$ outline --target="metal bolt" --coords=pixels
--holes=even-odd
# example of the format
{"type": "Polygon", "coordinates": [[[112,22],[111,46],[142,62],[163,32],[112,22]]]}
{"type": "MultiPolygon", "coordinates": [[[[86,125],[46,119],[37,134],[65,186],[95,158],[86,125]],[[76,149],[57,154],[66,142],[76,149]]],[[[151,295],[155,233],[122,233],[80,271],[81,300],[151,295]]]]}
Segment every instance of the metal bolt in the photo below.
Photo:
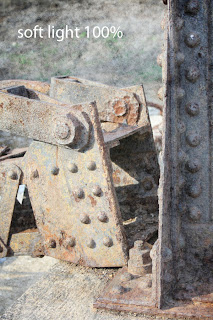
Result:
{"type": "Polygon", "coordinates": [[[53,239],[49,239],[47,242],[48,247],[51,248],[56,248],[56,241],[53,239]]]}
{"type": "Polygon", "coordinates": [[[198,13],[199,9],[199,1],[197,0],[190,0],[187,4],[185,8],[185,12],[190,14],[195,15],[198,13]]]}
{"type": "Polygon", "coordinates": [[[186,105],[186,110],[189,115],[194,116],[198,115],[199,113],[200,108],[198,104],[193,102],[186,105]]]}
{"type": "Polygon", "coordinates": [[[4,252],[3,251],[3,248],[0,244],[0,253],[4,252]]]}
{"type": "Polygon", "coordinates": [[[111,247],[113,244],[113,242],[111,238],[109,237],[105,237],[103,240],[103,244],[107,247],[111,247]]]}
{"type": "Polygon", "coordinates": [[[64,242],[63,245],[66,249],[69,249],[75,246],[76,243],[74,238],[72,237],[67,238],[64,242]]]}
{"type": "Polygon", "coordinates": [[[85,224],[89,224],[90,223],[90,219],[88,215],[86,214],[80,214],[80,221],[85,224]]]}
{"type": "Polygon", "coordinates": [[[201,211],[196,207],[193,207],[189,209],[189,215],[190,219],[194,221],[198,221],[200,219],[201,215],[201,211]]]}
{"type": "Polygon", "coordinates": [[[189,160],[186,164],[186,168],[189,172],[194,173],[199,171],[201,167],[201,164],[199,160],[197,159],[193,159],[189,160]]]}
{"type": "Polygon", "coordinates": [[[124,287],[120,285],[115,285],[117,286],[114,286],[111,290],[112,293],[117,294],[121,294],[125,292],[125,288],[124,287]]]}
{"type": "Polygon", "coordinates": [[[96,163],[94,161],[90,161],[87,165],[88,170],[93,171],[96,169],[96,163]]]}
{"type": "Polygon", "coordinates": [[[98,220],[102,222],[107,222],[108,221],[108,217],[104,212],[100,212],[98,215],[98,220]]]}
{"type": "Polygon", "coordinates": [[[100,197],[102,193],[102,188],[101,190],[100,186],[95,186],[92,190],[93,194],[96,196],[100,197]]]}
{"type": "Polygon", "coordinates": [[[87,246],[90,248],[95,248],[96,245],[94,240],[93,239],[89,239],[87,243],[87,246]]]}
{"type": "Polygon", "coordinates": [[[77,189],[75,192],[74,192],[77,197],[77,198],[82,199],[84,196],[84,192],[82,188],[77,189]]]}
{"type": "Polygon", "coordinates": [[[18,180],[18,175],[14,170],[10,170],[8,173],[9,178],[12,180],[18,180]]]}
{"type": "Polygon", "coordinates": [[[77,173],[78,172],[78,168],[76,164],[74,163],[69,163],[68,166],[68,170],[73,173],[77,173]]]}
{"type": "Polygon", "coordinates": [[[35,170],[31,173],[31,178],[34,179],[39,178],[39,174],[37,169],[35,170]]]}
{"type": "Polygon", "coordinates": [[[55,166],[55,168],[54,166],[51,170],[51,173],[54,175],[58,175],[59,171],[59,168],[55,166]]]}
{"type": "Polygon", "coordinates": [[[192,132],[188,134],[186,138],[187,141],[190,146],[195,147],[199,145],[201,140],[201,136],[196,132],[192,132]]]}
{"type": "Polygon", "coordinates": [[[191,67],[187,72],[186,70],[186,76],[187,80],[188,80],[193,83],[195,83],[198,79],[200,75],[200,73],[199,69],[195,66],[191,67]]]}
{"type": "Polygon", "coordinates": [[[197,44],[198,46],[200,42],[200,38],[198,34],[197,33],[193,33],[193,32],[191,33],[185,37],[185,42],[187,45],[187,46],[192,48],[197,46],[197,44]]]}
{"type": "Polygon", "coordinates": [[[69,126],[65,123],[58,123],[56,126],[55,130],[55,134],[57,138],[64,140],[68,138],[71,134],[71,132],[69,126]]]}

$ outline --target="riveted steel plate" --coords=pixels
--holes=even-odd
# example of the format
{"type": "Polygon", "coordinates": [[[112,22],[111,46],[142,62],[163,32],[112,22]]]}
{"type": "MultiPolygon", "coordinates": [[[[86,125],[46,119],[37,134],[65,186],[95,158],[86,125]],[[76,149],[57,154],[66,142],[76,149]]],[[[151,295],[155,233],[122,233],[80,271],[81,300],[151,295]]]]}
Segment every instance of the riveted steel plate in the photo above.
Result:
{"type": "Polygon", "coordinates": [[[72,77],[55,77],[51,79],[50,96],[54,98],[64,102],[73,104],[82,103],[88,101],[96,101],[97,103],[100,120],[121,123],[125,123],[130,125],[134,125],[138,122],[142,106],[140,104],[132,91],[127,89],[121,89],[86,80],[72,77]]]}
{"type": "Polygon", "coordinates": [[[20,177],[21,175],[21,171],[16,165],[12,164],[5,165],[1,163],[0,168],[0,221],[1,219],[0,228],[0,257],[6,256],[7,252],[8,239],[13,212],[14,208],[15,200],[19,184],[20,177]]]}
{"type": "Polygon", "coordinates": [[[80,151],[73,149],[68,149],[47,144],[40,142],[35,142],[30,146],[25,158],[27,170],[27,184],[32,205],[38,228],[43,238],[45,246],[45,253],[56,258],[88,266],[97,267],[116,267],[126,265],[126,243],[123,231],[120,213],[112,181],[112,174],[108,151],[105,147],[97,111],[95,105],[85,105],[78,108],[82,111],[90,124],[90,132],[88,144],[80,151]]]}
{"type": "Polygon", "coordinates": [[[163,168],[161,179],[159,198],[160,202],[160,228],[159,232],[160,244],[158,256],[158,269],[154,276],[156,295],[156,301],[160,307],[168,304],[169,300],[174,299],[208,302],[210,318],[212,318],[213,302],[213,254],[212,179],[213,166],[212,161],[212,78],[212,47],[213,21],[212,12],[213,2],[207,0],[201,1],[169,0],[167,49],[165,55],[167,62],[164,72],[165,89],[164,94],[165,111],[164,115],[163,168]]]}

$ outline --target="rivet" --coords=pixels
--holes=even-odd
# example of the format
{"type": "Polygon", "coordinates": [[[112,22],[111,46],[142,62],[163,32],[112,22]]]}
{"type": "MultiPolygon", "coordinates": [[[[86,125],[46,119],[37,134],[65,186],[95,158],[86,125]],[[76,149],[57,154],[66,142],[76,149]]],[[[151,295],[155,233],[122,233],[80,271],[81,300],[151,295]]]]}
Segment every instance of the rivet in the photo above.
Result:
{"type": "Polygon", "coordinates": [[[98,217],[97,215],[99,221],[103,222],[107,222],[108,220],[108,216],[105,214],[107,213],[102,212],[98,213],[98,217]]]}
{"type": "Polygon", "coordinates": [[[59,168],[55,166],[55,168],[54,166],[51,170],[51,173],[54,175],[58,175],[59,173],[59,168]]]}
{"type": "Polygon", "coordinates": [[[198,183],[193,183],[187,187],[187,193],[190,197],[195,198],[199,197],[201,193],[202,189],[200,184],[198,183]]]}
{"type": "Polygon", "coordinates": [[[87,165],[88,170],[93,171],[96,169],[96,163],[94,161],[90,161],[87,165]]]}
{"type": "Polygon", "coordinates": [[[178,17],[175,22],[175,26],[177,31],[180,31],[182,28],[184,24],[184,20],[179,17],[178,17]]]}
{"type": "Polygon", "coordinates": [[[88,215],[86,214],[80,214],[80,221],[84,224],[89,224],[90,223],[90,219],[88,215]]]}
{"type": "Polygon", "coordinates": [[[185,95],[185,91],[181,88],[177,88],[176,92],[176,96],[178,100],[184,99],[183,98],[185,95]]]}
{"type": "Polygon", "coordinates": [[[198,104],[194,102],[190,103],[189,102],[186,106],[186,110],[189,115],[194,116],[198,115],[199,113],[200,108],[198,104]]]}
{"type": "Polygon", "coordinates": [[[187,46],[192,48],[198,46],[200,42],[200,38],[198,34],[194,32],[194,33],[192,32],[185,37],[185,42],[187,45],[187,46]]]}
{"type": "Polygon", "coordinates": [[[63,243],[63,246],[67,249],[69,249],[75,246],[76,242],[75,244],[75,239],[72,237],[67,238],[63,243]]]}
{"type": "Polygon", "coordinates": [[[125,273],[121,275],[120,280],[123,281],[129,281],[133,279],[133,275],[131,273],[125,272],[125,273]]]}
{"type": "Polygon", "coordinates": [[[0,253],[4,252],[3,251],[3,248],[0,244],[0,253]]]}
{"type": "Polygon", "coordinates": [[[185,8],[185,12],[190,14],[195,15],[198,13],[199,9],[199,1],[197,0],[190,0],[187,4],[185,8]]]}
{"type": "Polygon", "coordinates": [[[103,244],[107,247],[111,247],[113,244],[113,242],[111,238],[109,237],[105,237],[103,240],[103,244]]]}
{"type": "Polygon", "coordinates": [[[147,178],[145,178],[142,183],[143,187],[146,191],[150,191],[153,187],[153,183],[151,179],[147,178]]]}
{"type": "Polygon", "coordinates": [[[189,172],[194,173],[199,171],[201,167],[201,164],[199,160],[197,159],[190,159],[192,160],[188,160],[186,164],[186,168],[189,172]]]}
{"type": "Polygon", "coordinates": [[[18,175],[14,170],[10,170],[8,173],[9,178],[12,180],[18,180],[18,175]]]}
{"type": "Polygon", "coordinates": [[[190,146],[195,147],[199,145],[201,140],[201,136],[196,132],[190,132],[186,137],[187,142],[190,146]]]}
{"type": "Polygon", "coordinates": [[[117,286],[114,286],[111,290],[112,293],[116,294],[120,294],[125,292],[125,288],[124,287],[120,285],[115,285],[117,286]]]}
{"type": "Polygon", "coordinates": [[[93,239],[89,239],[87,243],[87,246],[90,248],[95,248],[96,245],[94,240],[93,239]]]}
{"type": "Polygon", "coordinates": [[[198,79],[200,75],[200,71],[199,70],[196,66],[193,66],[189,68],[190,69],[186,71],[186,76],[187,80],[188,80],[193,83],[195,83],[198,79]]]}
{"type": "Polygon", "coordinates": [[[191,220],[196,221],[200,220],[201,215],[201,211],[196,207],[191,207],[189,210],[189,216],[191,220]]]}
{"type": "Polygon", "coordinates": [[[95,186],[94,188],[93,186],[92,192],[94,195],[100,197],[102,193],[102,188],[101,190],[100,186],[95,186]]]}
{"type": "Polygon", "coordinates": [[[176,55],[176,60],[178,65],[181,65],[184,61],[185,58],[183,53],[182,52],[178,52],[176,55]]]}
{"type": "Polygon", "coordinates": [[[80,188],[76,190],[75,189],[74,194],[75,194],[77,198],[82,199],[84,196],[84,192],[82,188],[80,188]]]}
{"type": "Polygon", "coordinates": [[[56,248],[56,241],[53,239],[49,239],[47,242],[47,246],[50,248],[56,248]]]}
{"type": "Polygon", "coordinates": [[[55,130],[55,134],[57,138],[64,140],[68,138],[70,136],[71,132],[69,126],[65,123],[58,123],[56,126],[55,130]]]}
{"type": "Polygon", "coordinates": [[[31,178],[34,179],[39,178],[39,174],[37,169],[35,170],[31,173],[31,178]]]}
{"type": "Polygon", "coordinates": [[[77,173],[78,172],[78,168],[76,164],[74,163],[69,163],[68,166],[68,170],[73,173],[77,173]]]}

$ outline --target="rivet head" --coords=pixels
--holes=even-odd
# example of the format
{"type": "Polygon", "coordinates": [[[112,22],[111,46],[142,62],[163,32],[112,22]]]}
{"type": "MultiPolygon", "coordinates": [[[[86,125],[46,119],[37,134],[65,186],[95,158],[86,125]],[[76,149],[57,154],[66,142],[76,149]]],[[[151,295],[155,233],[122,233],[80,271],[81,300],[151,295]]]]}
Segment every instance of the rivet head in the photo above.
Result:
{"type": "Polygon", "coordinates": [[[100,197],[102,193],[102,188],[101,190],[100,186],[95,186],[94,188],[93,186],[92,192],[94,195],[100,197]]]}
{"type": "Polygon", "coordinates": [[[90,161],[87,165],[88,170],[93,171],[96,169],[96,163],[94,161],[90,161]]]}
{"type": "Polygon", "coordinates": [[[194,221],[196,221],[200,220],[201,215],[201,211],[196,207],[191,207],[189,210],[189,218],[194,221]]]}
{"type": "Polygon", "coordinates": [[[67,249],[69,249],[75,246],[76,243],[74,238],[72,237],[67,238],[65,241],[64,239],[63,246],[67,249]]]}
{"type": "Polygon", "coordinates": [[[89,239],[87,242],[87,247],[91,248],[91,249],[95,248],[96,245],[94,240],[93,239],[89,239]]]}
{"type": "Polygon", "coordinates": [[[185,42],[187,45],[187,46],[192,48],[198,46],[200,43],[200,36],[196,33],[191,32],[191,33],[186,36],[185,38],[185,42]]]}
{"type": "Polygon", "coordinates": [[[84,198],[84,192],[82,188],[80,188],[76,190],[75,189],[74,193],[76,197],[80,199],[84,198]]]}
{"type": "Polygon", "coordinates": [[[111,238],[109,237],[104,237],[103,242],[103,244],[107,247],[111,247],[113,244],[113,242],[111,238]]]}
{"type": "Polygon", "coordinates": [[[186,76],[187,80],[193,83],[195,83],[198,79],[200,75],[200,71],[199,70],[196,66],[193,66],[189,68],[186,72],[186,76]]]}
{"type": "Polygon", "coordinates": [[[39,178],[39,174],[37,169],[33,171],[32,170],[31,177],[33,179],[39,178]]]}
{"type": "Polygon", "coordinates": [[[0,253],[4,252],[3,251],[3,248],[0,244],[0,253]]]}
{"type": "Polygon", "coordinates": [[[18,180],[18,176],[17,172],[13,171],[15,170],[10,170],[8,173],[9,178],[12,180],[18,180]]]}
{"type": "Polygon", "coordinates": [[[120,285],[118,285],[114,286],[111,290],[111,292],[114,294],[121,294],[125,292],[125,288],[124,287],[120,285]]]}
{"type": "Polygon", "coordinates": [[[194,102],[190,103],[189,102],[186,106],[186,110],[189,115],[194,116],[198,115],[200,110],[200,108],[198,104],[194,102]]]}
{"type": "Polygon", "coordinates": [[[195,132],[190,132],[186,137],[187,142],[190,146],[195,147],[199,145],[201,140],[201,135],[200,137],[199,133],[195,132]]]}
{"type": "Polygon", "coordinates": [[[80,214],[80,221],[84,224],[89,224],[90,223],[90,219],[88,215],[83,213],[84,214],[80,214]]]}
{"type": "Polygon", "coordinates": [[[146,191],[150,191],[153,187],[153,183],[151,179],[147,178],[145,179],[144,179],[142,183],[143,187],[146,191]]]}
{"type": "Polygon", "coordinates": [[[58,123],[56,126],[55,130],[55,134],[57,138],[64,140],[68,138],[71,134],[71,132],[69,126],[65,123],[58,123]]]}
{"type": "Polygon", "coordinates": [[[58,175],[59,173],[59,168],[55,166],[55,168],[54,166],[51,170],[52,175],[58,175]]]}
{"type": "Polygon", "coordinates": [[[201,164],[199,160],[197,159],[190,159],[192,160],[188,160],[186,164],[186,168],[189,172],[194,173],[199,171],[201,167],[201,164]]]}
{"type": "Polygon", "coordinates": [[[97,217],[100,222],[107,222],[108,220],[108,216],[105,214],[107,213],[101,212],[97,214],[99,215],[97,217]]]}
{"type": "Polygon", "coordinates": [[[195,198],[199,197],[202,191],[201,185],[198,183],[192,183],[191,185],[187,186],[187,193],[190,197],[195,198]]]}
{"type": "Polygon", "coordinates": [[[47,246],[50,248],[56,248],[56,241],[53,239],[49,239],[47,242],[47,246]]]}
{"type": "Polygon", "coordinates": [[[78,172],[78,168],[76,164],[74,163],[69,163],[68,166],[68,170],[73,173],[77,173],[78,172]]]}
{"type": "Polygon", "coordinates": [[[182,52],[178,52],[176,56],[176,60],[178,65],[181,65],[184,61],[185,58],[183,53],[182,52]]]}
{"type": "Polygon", "coordinates": [[[196,15],[198,13],[199,9],[199,1],[197,0],[191,0],[186,4],[185,11],[185,12],[190,14],[192,15],[196,15]]]}

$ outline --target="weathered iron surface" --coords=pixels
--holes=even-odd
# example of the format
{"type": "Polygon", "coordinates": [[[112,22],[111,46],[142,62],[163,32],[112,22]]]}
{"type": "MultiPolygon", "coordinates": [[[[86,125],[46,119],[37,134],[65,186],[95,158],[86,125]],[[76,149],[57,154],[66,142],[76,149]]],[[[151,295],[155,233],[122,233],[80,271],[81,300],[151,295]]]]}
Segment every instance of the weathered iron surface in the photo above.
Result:
{"type": "Polygon", "coordinates": [[[0,228],[0,257],[4,257],[7,253],[7,249],[8,239],[12,218],[17,191],[21,174],[21,171],[16,165],[13,164],[9,165],[1,165],[0,168],[0,221],[1,219],[0,228]]]}
{"type": "MultiPolygon", "coordinates": [[[[131,90],[125,89],[121,89],[82,79],[71,77],[55,77],[51,79],[50,96],[51,97],[67,103],[71,103],[73,105],[78,103],[82,103],[86,101],[96,101],[98,109],[100,120],[113,122],[124,123],[131,125],[137,124],[140,114],[141,105],[137,100],[136,95],[131,90]]],[[[140,87],[136,85],[133,90],[134,91],[140,87]]]]}
{"type": "Polygon", "coordinates": [[[27,172],[27,184],[33,210],[35,215],[37,226],[43,238],[45,246],[45,254],[61,259],[89,266],[112,267],[125,265],[127,261],[125,240],[120,213],[113,185],[110,161],[108,151],[105,146],[96,107],[94,104],[74,107],[75,114],[83,114],[88,123],[87,131],[79,142],[82,150],[54,146],[39,142],[34,142],[30,147],[25,157],[27,172]]]}
{"type": "Polygon", "coordinates": [[[46,82],[36,81],[15,79],[13,80],[6,80],[0,81],[0,89],[3,89],[9,87],[20,86],[24,86],[28,89],[33,89],[31,90],[37,91],[44,94],[48,94],[49,93],[50,85],[46,82]]]}

